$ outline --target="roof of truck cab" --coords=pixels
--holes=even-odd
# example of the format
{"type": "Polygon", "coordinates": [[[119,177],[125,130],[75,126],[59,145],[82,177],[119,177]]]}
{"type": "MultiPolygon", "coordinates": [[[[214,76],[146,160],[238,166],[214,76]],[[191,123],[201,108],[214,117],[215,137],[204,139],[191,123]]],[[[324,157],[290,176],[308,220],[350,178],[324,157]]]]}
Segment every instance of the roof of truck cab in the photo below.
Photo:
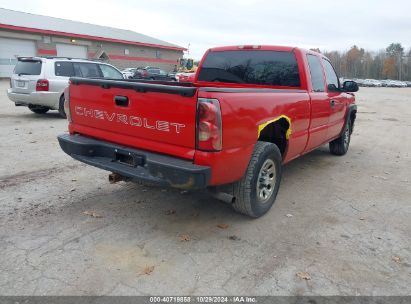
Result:
{"type": "Polygon", "coordinates": [[[283,51],[290,52],[294,50],[300,48],[289,46],[284,46],[264,45],[234,45],[236,46],[231,46],[215,47],[208,50],[211,51],[228,51],[249,50],[257,50],[276,51],[283,51]]]}
{"type": "Polygon", "coordinates": [[[291,46],[261,45],[236,45],[234,46],[227,46],[210,48],[209,51],[210,52],[235,51],[243,50],[250,51],[254,50],[261,51],[275,51],[292,52],[297,50],[304,54],[310,54],[325,58],[328,58],[322,54],[312,50],[308,50],[303,48],[291,46]]]}

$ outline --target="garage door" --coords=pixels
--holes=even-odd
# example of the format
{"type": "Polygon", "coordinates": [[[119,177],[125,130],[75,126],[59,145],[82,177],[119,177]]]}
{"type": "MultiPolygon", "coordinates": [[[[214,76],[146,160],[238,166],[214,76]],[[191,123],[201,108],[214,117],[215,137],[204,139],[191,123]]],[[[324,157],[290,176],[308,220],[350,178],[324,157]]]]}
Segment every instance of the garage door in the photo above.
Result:
{"type": "Polygon", "coordinates": [[[35,42],[33,41],[17,39],[0,38],[0,77],[10,77],[13,71],[15,65],[17,61],[15,56],[36,56],[36,51],[35,42]]]}
{"type": "Polygon", "coordinates": [[[66,44],[57,44],[56,47],[57,52],[57,56],[62,57],[80,58],[87,59],[87,47],[83,46],[74,45],[66,44]]]}

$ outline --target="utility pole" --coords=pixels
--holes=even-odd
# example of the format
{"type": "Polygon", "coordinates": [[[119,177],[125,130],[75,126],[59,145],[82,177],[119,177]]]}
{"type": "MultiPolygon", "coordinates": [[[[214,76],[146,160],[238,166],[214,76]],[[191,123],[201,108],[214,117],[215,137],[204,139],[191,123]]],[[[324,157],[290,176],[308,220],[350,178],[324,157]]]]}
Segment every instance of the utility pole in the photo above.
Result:
{"type": "Polygon", "coordinates": [[[188,56],[190,53],[190,49],[191,43],[188,43],[187,52],[188,56]]]}
{"type": "Polygon", "coordinates": [[[399,80],[402,81],[402,64],[403,58],[411,58],[411,56],[404,56],[401,54],[399,54],[399,80]]]}

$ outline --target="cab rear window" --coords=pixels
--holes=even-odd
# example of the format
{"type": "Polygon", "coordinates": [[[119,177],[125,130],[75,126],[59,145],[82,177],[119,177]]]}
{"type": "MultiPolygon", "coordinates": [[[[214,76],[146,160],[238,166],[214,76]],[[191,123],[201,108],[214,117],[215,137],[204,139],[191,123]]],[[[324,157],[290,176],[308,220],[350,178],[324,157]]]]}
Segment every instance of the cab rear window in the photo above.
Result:
{"type": "Polygon", "coordinates": [[[41,74],[42,62],[33,60],[27,61],[26,60],[22,61],[19,60],[16,65],[14,70],[14,74],[23,75],[39,75],[41,74]]]}
{"type": "Polygon", "coordinates": [[[300,79],[297,61],[294,52],[274,51],[264,51],[241,50],[235,51],[210,52],[203,63],[198,77],[198,81],[213,82],[218,82],[242,84],[300,87],[300,79]]]}

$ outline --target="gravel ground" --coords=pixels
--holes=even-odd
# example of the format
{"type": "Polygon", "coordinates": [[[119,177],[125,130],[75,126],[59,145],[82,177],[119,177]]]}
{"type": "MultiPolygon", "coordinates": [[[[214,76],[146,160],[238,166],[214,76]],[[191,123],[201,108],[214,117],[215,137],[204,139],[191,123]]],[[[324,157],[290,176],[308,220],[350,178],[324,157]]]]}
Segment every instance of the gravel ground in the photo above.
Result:
{"type": "Polygon", "coordinates": [[[43,115],[32,114],[27,108],[14,107],[5,94],[8,82],[0,82],[0,295],[274,295],[411,295],[411,171],[411,89],[362,88],[358,94],[359,113],[349,153],[342,158],[329,155],[328,147],[323,147],[287,165],[276,204],[266,216],[253,220],[235,213],[226,205],[202,193],[186,193],[170,189],[127,183],[109,184],[107,172],[82,164],[70,158],[59,149],[56,136],[67,129],[67,123],[54,112],[43,115]]]}

